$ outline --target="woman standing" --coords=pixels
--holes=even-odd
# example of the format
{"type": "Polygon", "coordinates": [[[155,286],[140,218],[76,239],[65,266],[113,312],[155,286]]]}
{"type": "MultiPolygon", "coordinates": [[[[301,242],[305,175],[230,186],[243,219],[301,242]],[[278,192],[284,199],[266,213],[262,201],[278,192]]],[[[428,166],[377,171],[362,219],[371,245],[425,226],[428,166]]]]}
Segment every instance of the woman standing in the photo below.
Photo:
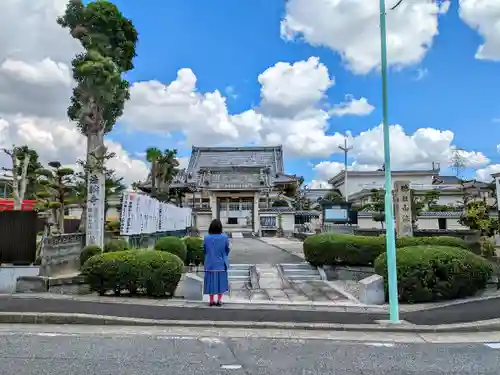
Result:
{"type": "Polygon", "coordinates": [[[229,291],[228,270],[229,266],[229,240],[226,234],[223,233],[222,222],[218,219],[214,219],[209,226],[209,234],[205,236],[203,244],[204,250],[204,266],[205,270],[204,279],[204,294],[210,295],[210,306],[222,306],[222,297],[225,292],[229,291]],[[215,295],[219,297],[215,303],[215,295]]]}

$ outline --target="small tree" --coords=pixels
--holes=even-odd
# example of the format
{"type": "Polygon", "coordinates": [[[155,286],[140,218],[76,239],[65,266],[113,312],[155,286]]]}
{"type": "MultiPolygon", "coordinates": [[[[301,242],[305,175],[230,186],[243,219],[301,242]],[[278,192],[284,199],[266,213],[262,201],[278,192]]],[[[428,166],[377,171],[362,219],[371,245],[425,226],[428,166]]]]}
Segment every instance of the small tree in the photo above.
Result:
{"type": "Polygon", "coordinates": [[[460,183],[460,189],[462,197],[460,204],[463,210],[467,207],[468,199],[468,195],[465,186],[465,181],[463,177],[463,173],[467,165],[467,160],[463,155],[462,150],[458,149],[454,149],[452,152],[452,157],[450,161],[451,166],[454,171],[456,176],[460,183]]]}
{"type": "Polygon", "coordinates": [[[2,170],[6,172],[5,177],[12,179],[12,185],[14,204],[14,210],[21,210],[27,187],[28,181],[28,169],[30,162],[31,154],[25,150],[26,146],[20,147],[16,147],[15,145],[10,149],[3,148],[2,151],[9,156],[11,160],[11,164],[10,168],[3,167],[2,170]]]}
{"type": "Polygon", "coordinates": [[[373,220],[380,223],[382,228],[384,228],[385,216],[385,202],[384,191],[380,189],[371,189],[371,202],[361,208],[364,211],[368,211],[373,212],[373,217],[372,215],[373,220]]]}
{"type": "Polygon", "coordinates": [[[481,231],[481,235],[486,236],[493,236],[497,230],[498,226],[498,222],[494,218],[490,218],[489,213],[489,208],[484,201],[473,201],[468,203],[464,213],[462,215],[459,220],[460,224],[468,227],[473,230],[477,230],[481,231]]]}
{"type": "Polygon", "coordinates": [[[338,190],[333,190],[329,192],[328,192],[325,197],[324,200],[335,203],[344,203],[345,201],[345,200],[342,195],[338,190]]]}
{"type": "Polygon", "coordinates": [[[67,204],[71,202],[73,188],[73,179],[74,173],[73,169],[63,167],[59,161],[48,162],[50,169],[38,169],[37,174],[41,176],[40,185],[45,188],[37,193],[40,199],[40,208],[43,210],[52,210],[52,214],[54,221],[57,225],[59,233],[64,233],[64,217],[66,203],[67,204]]]}
{"type": "Polygon", "coordinates": [[[436,190],[430,190],[425,192],[423,197],[417,197],[414,190],[411,190],[412,208],[412,216],[413,226],[415,230],[418,225],[418,218],[422,213],[425,210],[431,211],[431,207],[435,207],[439,200],[440,192],[436,190]]]}

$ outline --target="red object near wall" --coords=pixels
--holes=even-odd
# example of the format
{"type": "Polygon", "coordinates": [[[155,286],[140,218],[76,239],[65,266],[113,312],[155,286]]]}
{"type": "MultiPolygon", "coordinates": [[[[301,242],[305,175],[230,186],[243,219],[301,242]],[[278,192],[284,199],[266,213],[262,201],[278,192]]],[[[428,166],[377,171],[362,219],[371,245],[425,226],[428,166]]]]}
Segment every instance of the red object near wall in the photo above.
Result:
{"type": "MultiPolygon", "coordinates": [[[[0,211],[9,211],[13,210],[14,206],[14,201],[9,199],[0,199],[0,211]]],[[[34,208],[36,204],[36,200],[24,200],[22,204],[22,206],[21,210],[24,211],[32,211],[34,208]]]]}

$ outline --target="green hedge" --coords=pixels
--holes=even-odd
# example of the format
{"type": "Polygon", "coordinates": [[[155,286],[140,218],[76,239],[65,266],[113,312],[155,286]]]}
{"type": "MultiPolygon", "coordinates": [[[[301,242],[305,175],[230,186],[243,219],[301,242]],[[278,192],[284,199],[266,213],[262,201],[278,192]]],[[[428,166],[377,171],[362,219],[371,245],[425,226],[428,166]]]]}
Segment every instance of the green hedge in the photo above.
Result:
{"type": "MultiPolygon", "coordinates": [[[[399,248],[414,246],[427,245],[441,246],[456,247],[464,249],[471,250],[469,244],[464,240],[460,238],[449,236],[436,236],[432,237],[402,237],[397,239],[396,243],[396,247],[399,248]]],[[[385,241],[385,235],[384,238],[385,241]]]]}
{"type": "Polygon", "coordinates": [[[129,250],[130,248],[128,242],[122,239],[111,239],[104,244],[104,252],[106,253],[111,252],[115,252],[129,250]]]}
{"type": "MultiPolygon", "coordinates": [[[[344,234],[328,233],[321,233],[308,237],[304,242],[303,247],[305,258],[308,262],[315,266],[334,265],[371,266],[379,255],[385,253],[386,245],[386,240],[385,236],[361,236],[344,234]]],[[[400,248],[423,245],[446,246],[472,250],[469,244],[460,238],[445,236],[437,237],[403,237],[396,240],[396,247],[400,248]]]]}
{"type": "Polygon", "coordinates": [[[342,264],[363,266],[372,264],[375,258],[385,251],[385,243],[383,239],[378,237],[359,236],[329,233],[322,233],[307,237],[303,244],[305,258],[308,262],[315,266],[342,264]]]}
{"type": "Polygon", "coordinates": [[[80,266],[84,265],[86,261],[95,255],[101,254],[103,252],[101,248],[99,246],[95,245],[89,245],[85,247],[84,247],[80,254],[80,266]]]}
{"type": "Polygon", "coordinates": [[[203,264],[204,259],[203,242],[203,238],[195,236],[188,236],[183,238],[183,240],[186,246],[187,250],[186,265],[194,265],[199,266],[197,265],[203,264]]]}
{"type": "MultiPolygon", "coordinates": [[[[485,259],[467,250],[454,247],[423,245],[397,249],[397,263],[398,293],[400,301],[412,303],[447,300],[472,296],[485,287],[492,274],[493,270],[491,263],[485,259]]],[[[381,254],[375,261],[375,272],[384,277],[387,296],[387,271],[386,254],[381,254]]]]}
{"type": "Polygon", "coordinates": [[[185,242],[181,238],[172,236],[166,236],[168,237],[163,237],[157,240],[154,249],[160,251],[167,252],[178,256],[185,264],[187,259],[187,248],[185,242]]]}
{"type": "Polygon", "coordinates": [[[91,290],[103,295],[110,291],[117,295],[127,290],[131,295],[142,294],[155,297],[173,296],[181,277],[184,265],[180,258],[172,253],[149,250],[144,250],[130,250],[117,252],[105,253],[93,257],[85,263],[82,272],[91,290]]]}

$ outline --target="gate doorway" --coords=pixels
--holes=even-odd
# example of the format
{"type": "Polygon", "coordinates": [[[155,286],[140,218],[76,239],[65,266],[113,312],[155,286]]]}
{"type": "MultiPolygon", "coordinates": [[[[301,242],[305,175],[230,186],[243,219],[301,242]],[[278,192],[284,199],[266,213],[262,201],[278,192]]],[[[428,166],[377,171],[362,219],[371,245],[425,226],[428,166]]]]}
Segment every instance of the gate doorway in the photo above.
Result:
{"type": "Polygon", "coordinates": [[[253,197],[229,198],[219,197],[221,198],[217,198],[218,216],[224,227],[230,230],[253,230],[254,226],[254,201],[253,197]]]}

